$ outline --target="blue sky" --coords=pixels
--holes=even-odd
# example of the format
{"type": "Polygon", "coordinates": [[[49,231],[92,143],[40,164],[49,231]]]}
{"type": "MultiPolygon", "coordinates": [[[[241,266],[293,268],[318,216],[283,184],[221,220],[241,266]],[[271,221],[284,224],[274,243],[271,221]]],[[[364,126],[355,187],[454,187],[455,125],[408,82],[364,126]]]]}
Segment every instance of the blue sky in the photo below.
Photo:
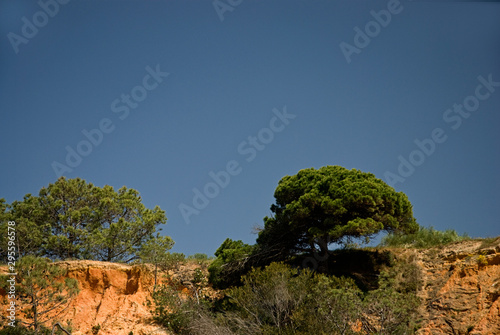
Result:
{"type": "Polygon", "coordinates": [[[177,242],[173,250],[187,254],[202,252],[211,255],[227,237],[254,244],[256,236],[252,231],[269,212],[278,180],[305,168],[338,165],[370,172],[409,196],[418,223],[440,229],[453,229],[479,237],[500,235],[499,217],[500,71],[500,4],[491,2],[345,1],[258,1],[242,0],[198,1],[165,1],[3,0],[0,4],[0,135],[2,159],[0,166],[0,195],[10,203],[57,180],[54,164],[68,178],[80,177],[99,186],[125,186],[139,190],[146,206],[165,209],[168,220],[162,231],[177,242]],[[207,198],[195,198],[196,189],[207,198]],[[214,173],[220,177],[218,186],[213,179],[214,173]]]}

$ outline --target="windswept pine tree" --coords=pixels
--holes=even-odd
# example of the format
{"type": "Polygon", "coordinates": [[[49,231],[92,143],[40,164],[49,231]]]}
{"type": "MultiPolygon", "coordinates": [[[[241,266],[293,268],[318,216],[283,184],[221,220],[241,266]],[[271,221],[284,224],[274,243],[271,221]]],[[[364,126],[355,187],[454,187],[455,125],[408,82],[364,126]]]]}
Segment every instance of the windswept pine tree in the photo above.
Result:
{"type": "Polygon", "coordinates": [[[283,260],[290,256],[305,253],[315,253],[327,256],[330,243],[347,243],[356,238],[369,238],[381,231],[410,233],[418,230],[419,226],[413,216],[411,203],[403,192],[398,192],[372,174],[353,169],[349,170],[339,166],[326,166],[317,170],[312,168],[299,171],[296,175],[283,177],[279,182],[274,194],[276,201],[271,207],[274,216],[264,218],[264,228],[259,234],[257,243],[262,251],[272,255],[277,260],[283,260]]]}

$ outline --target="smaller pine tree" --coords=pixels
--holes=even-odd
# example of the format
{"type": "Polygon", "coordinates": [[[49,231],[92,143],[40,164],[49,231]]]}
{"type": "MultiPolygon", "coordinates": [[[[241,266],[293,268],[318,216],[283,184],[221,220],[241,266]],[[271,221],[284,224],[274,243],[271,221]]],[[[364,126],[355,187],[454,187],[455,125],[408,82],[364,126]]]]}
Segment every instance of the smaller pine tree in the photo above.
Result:
{"type": "MultiPolygon", "coordinates": [[[[32,256],[24,256],[16,263],[16,303],[20,306],[26,306],[22,311],[29,321],[23,322],[25,326],[33,330],[33,334],[38,334],[43,325],[50,321],[56,321],[56,318],[64,311],[70,299],[76,295],[79,291],[77,280],[70,278],[63,278],[67,272],[60,267],[52,263],[49,259],[32,256]]],[[[1,283],[7,283],[2,277],[1,283]]]]}

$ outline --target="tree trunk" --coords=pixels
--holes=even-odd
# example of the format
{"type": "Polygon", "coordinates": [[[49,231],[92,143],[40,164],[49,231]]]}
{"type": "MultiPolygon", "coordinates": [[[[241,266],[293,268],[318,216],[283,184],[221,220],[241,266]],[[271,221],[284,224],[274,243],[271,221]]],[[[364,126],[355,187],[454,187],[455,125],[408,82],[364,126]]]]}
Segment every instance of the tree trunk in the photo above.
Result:
{"type": "Polygon", "coordinates": [[[328,265],[329,252],[328,247],[329,239],[328,235],[325,235],[319,238],[318,237],[317,243],[320,249],[320,253],[316,252],[314,256],[318,262],[318,263],[322,265],[320,266],[322,271],[323,272],[327,273],[329,268],[328,265]]]}
{"type": "Polygon", "coordinates": [[[38,320],[37,316],[38,316],[37,308],[37,304],[36,297],[33,296],[32,298],[33,308],[33,321],[35,334],[38,334],[38,320]]]}
{"type": "Polygon", "coordinates": [[[55,334],[55,330],[56,326],[60,328],[59,329],[65,332],[66,334],[71,335],[71,333],[62,327],[59,322],[58,322],[54,324],[52,330],[51,335],[54,335],[55,334]]]}
{"type": "Polygon", "coordinates": [[[154,294],[156,289],[157,283],[157,272],[158,264],[155,260],[155,268],[154,279],[154,283],[153,294],[154,294]]]}

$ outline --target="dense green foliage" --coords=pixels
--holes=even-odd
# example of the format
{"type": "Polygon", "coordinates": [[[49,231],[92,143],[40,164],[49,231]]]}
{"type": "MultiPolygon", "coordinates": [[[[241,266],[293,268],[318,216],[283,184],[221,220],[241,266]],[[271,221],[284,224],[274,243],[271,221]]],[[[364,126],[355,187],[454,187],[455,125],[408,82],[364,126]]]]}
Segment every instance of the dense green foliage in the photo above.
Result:
{"type": "Polygon", "coordinates": [[[419,269],[411,262],[397,262],[390,252],[347,248],[331,251],[328,246],[333,243],[351,245],[354,239],[369,239],[380,231],[396,234],[416,234],[420,229],[413,216],[411,203],[403,193],[399,193],[372,174],[328,165],[318,170],[312,169],[301,170],[297,175],[282,178],[275,192],[276,203],[270,207],[274,217],[266,217],[255,246],[245,244],[241,241],[226,239],[215,253],[216,258],[209,267],[209,278],[214,287],[225,289],[225,298],[209,310],[198,310],[185,321],[184,330],[186,334],[410,334],[416,329],[415,312],[419,302],[416,293],[421,284],[419,269]],[[303,267],[301,271],[290,264],[303,267]],[[326,266],[318,268],[318,261],[326,266]],[[307,267],[320,271],[312,272],[307,267]]]}
{"type": "Polygon", "coordinates": [[[189,324],[190,318],[193,311],[192,301],[189,299],[183,300],[176,288],[171,286],[161,285],[153,294],[153,299],[156,307],[154,309],[154,320],[159,324],[173,331],[177,334],[184,334],[189,324]]]}
{"type": "Polygon", "coordinates": [[[166,236],[160,236],[158,233],[155,237],[145,242],[141,247],[138,253],[139,258],[145,263],[149,263],[159,267],[163,269],[168,269],[170,261],[168,256],[170,255],[167,251],[171,249],[174,245],[174,241],[170,237],[166,236]]]}
{"type": "Polygon", "coordinates": [[[153,315],[153,319],[159,324],[173,331],[177,334],[191,334],[190,329],[192,321],[201,313],[205,313],[210,302],[208,298],[202,294],[203,287],[206,287],[207,281],[206,277],[200,269],[196,269],[191,277],[187,279],[189,294],[187,296],[181,292],[179,288],[183,286],[179,280],[173,280],[171,277],[168,285],[160,285],[158,289],[152,295],[154,304],[153,315]]]}
{"type": "Polygon", "coordinates": [[[257,243],[261,250],[273,256],[275,260],[283,260],[289,256],[304,253],[314,253],[327,254],[329,243],[346,243],[355,238],[368,238],[381,231],[411,233],[417,231],[419,227],[412,214],[412,206],[405,194],[394,189],[370,173],[365,173],[355,169],[349,170],[339,166],[326,166],[317,170],[312,168],[299,171],[296,175],[282,177],[274,194],[276,201],[271,207],[274,217],[264,217],[264,228],[259,234],[257,243]]]}
{"type": "MultiPolygon", "coordinates": [[[[16,247],[21,258],[16,262],[18,298],[30,307],[25,312],[33,321],[24,328],[0,330],[0,334],[24,334],[25,329],[45,334],[48,321],[46,310],[60,310],[78,290],[75,280],[59,280],[65,272],[46,259],[87,259],[149,263],[155,266],[152,313],[156,322],[177,334],[204,335],[405,334],[413,334],[418,327],[415,317],[419,300],[416,294],[422,284],[420,271],[413,260],[397,260],[390,250],[353,248],[355,239],[369,239],[380,231],[389,232],[380,244],[387,246],[429,247],[466,239],[452,230],[442,232],[419,226],[413,216],[411,203],[403,193],[397,192],[372,174],[335,166],[327,166],[317,170],[310,168],[281,179],[274,194],[276,201],[271,207],[274,216],[265,218],[255,246],[227,238],[217,250],[213,260],[204,254],[195,254],[186,258],[202,267],[188,272],[191,278],[170,279],[168,285],[157,286],[158,269],[167,270],[177,269],[187,261],[183,254],[169,252],[174,243],[170,237],[155,234],[158,225],[166,222],[165,213],[158,207],[146,209],[137,191],[124,187],[116,191],[110,186],[97,187],[80,179],[61,179],[41,190],[38,196],[26,195],[23,200],[8,204],[0,198],[0,233],[6,233],[8,220],[16,221],[16,247]],[[222,291],[220,296],[205,296],[207,281],[222,291]],[[345,247],[329,251],[331,243],[341,244],[345,247]]],[[[7,240],[1,240],[0,254],[5,254],[7,240]]]]}
{"type": "Polygon", "coordinates": [[[7,211],[10,206],[6,203],[5,199],[1,198],[0,199],[0,222],[4,222],[8,220],[9,219],[9,215],[7,212],[7,211]]]}
{"type": "Polygon", "coordinates": [[[167,326],[177,334],[207,335],[218,334],[237,335],[258,335],[355,334],[412,334],[417,327],[415,320],[416,311],[419,301],[415,293],[420,284],[417,267],[410,262],[403,262],[381,273],[378,288],[366,292],[359,289],[352,278],[338,277],[315,273],[307,269],[300,270],[281,263],[272,263],[264,268],[255,268],[242,277],[242,285],[225,290],[223,299],[215,302],[207,299],[197,301],[190,297],[182,298],[171,288],[165,287],[156,295],[156,320],[167,326]],[[402,271],[409,271],[409,276],[401,276],[402,271]]]}
{"type": "MultiPolygon", "coordinates": [[[[50,231],[50,227],[46,221],[46,217],[41,209],[37,198],[27,194],[22,201],[16,201],[9,205],[3,204],[3,219],[0,223],[0,234],[6,237],[8,228],[8,220],[15,221],[16,241],[16,254],[20,256],[27,255],[43,255],[43,249],[42,245],[47,244],[50,231]]],[[[7,239],[0,239],[1,246],[0,253],[3,259],[5,259],[5,252],[7,249],[7,239]]]]}
{"type": "MultiPolygon", "coordinates": [[[[108,261],[128,261],[137,258],[137,253],[143,244],[152,238],[157,226],[166,222],[165,213],[158,207],[149,210],[142,204],[142,200],[137,191],[123,187],[116,191],[110,186],[98,187],[81,179],[66,179],[62,177],[55,182],[41,189],[38,196],[26,195],[22,201],[15,201],[7,208],[4,202],[0,203],[2,215],[7,218],[0,222],[0,233],[4,233],[7,229],[6,219],[16,221],[18,252],[19,256],[30,255],[46,256],[55,259],[88,259],[108,261]]],[[[1,250],[6,250],[3,244],[1,250]]]]}
{"type": "MultiPolygon", "coordinates": [[[[49,321],[54,320],[65,307],[70,299],[77,294],[79,290],[77,280],[70,278],[65,278],[61,281],[65,274],[65,270],[53,264],[49,259],[32,256],[24,256],[16,263],[15,270],[17,274],[15,277],[16,297],[19,301],[15,304],[27,306],[23,311],[27,318],[32,321],[23,324],[37,335],[42,325],[44,325],[49,321]]],[[[1,276],[0,281],[3,286],[7,284],[8,276],[1,276]]]]}
{"type": "Polygon", "coordinates": [[[206,266],[213,260],[213,257],[209,257],[207,254],[201,253],[196,253],[192,255],[190,255],[185,259],[190,260],[196,262],[196,263],[205,267],[206,266]]]}
{"type": "Polygon", "coordinates": [[[225,288],[240,284],[240,278],[242,273],[248,271],[245,260],[252,254],[254,247],[244,243],[240,240],[236,241],[227,238],[215,252],[216,259],[211,264],[209,267],[209,281],[217,288],[225,288]]]}
{"type": "Polygon", "coordinates": [[[362,317],[363,301],[363,292],[354,284],[353,279],[322,276],[317,276],[314,285],[310,288],[310,292],[307,297],[306,307],[296,313],[296,320],[301,324],[300,328],[304,333],[327,334],[352,334],[357,333],[352,329],[362,317]]]}
{"type": "Polygon", "coordinates": [[[351,245],[352,239],[361,238],[366,240],[381,231],[404,233],[415,233],[419,227],[413,216],[411,204],[405,194],[396,191],[372,174],[354,170],[350,170],[337,166],[327,166],[316,170],[312,168],[299,171],[296,175],[282,177],[274,193],[276,203],[270,207],[275,216],[264,218],[265,226],[260,232],[255,246],[246,245],[239,241],[225,240],[215,254],[216,258],[210,267],[210,282],[217,288],[225,288],[240,284],[240,277],[246,273],[253,267],[260,267],[280,261],[296,264],[299,259],[302,267],[309,267],[327,273],[329,261],[333,254],[329,247],[332,243],[351,245]]]}
{"type": "Polygon", "coordinates": [[[418,231],[410,234],[392,233],[389,234],[382,239],[381,246],[398,247],[404,246],[418,248],[425,248],[445,245],[454,242],[465,240],[470,238],[467,234],[459,235],[456,231],[451,229],[444,231],[435,230],[433,227],[428,228],[424,227],[420,227],[418,231]]]}
{"type": "MultiPolygon", "coordinates": [[[[18,325],[14,327],[9,326],[5,326],[4,328],[0,330],[0,335],[32,335],[32,331],[25,327],[18,325]]],[[[44,334],[44,332],[40,332],[40,334],[44,334]]]]}
{"type": "Polygon", "coordinates": [[[312,283],[311,272],[307,271],[300,272],[281,263],[272,263],[263,270],[259,269],[254,269],[242,278],[243,284],[242,286],[230,289],[226,293],[230,300],[234,305],[235,311],[240,318],[247,320],[256,327],[257,326],[267,333],[273,332],[279,334],[283,333],[287,329],[292,329],[296,327],[294,317],[294,312],[303,304],[307,297],[309,287],[312,283]]]}
{"type": "Polygon", "coordinates": [[[156,289],[158,277],[158,268],[165,270],[169,268],[170,262],[170,254],[168,251],[174,246],[174,241],[170,237],[166,236],[160,236],[158,232],[157,236],[145,242],[141,247],[138,253],[140,260],[144,263],[148,263],[153,264],[155,268],[154,273],[154,292],[156,289]]]}

